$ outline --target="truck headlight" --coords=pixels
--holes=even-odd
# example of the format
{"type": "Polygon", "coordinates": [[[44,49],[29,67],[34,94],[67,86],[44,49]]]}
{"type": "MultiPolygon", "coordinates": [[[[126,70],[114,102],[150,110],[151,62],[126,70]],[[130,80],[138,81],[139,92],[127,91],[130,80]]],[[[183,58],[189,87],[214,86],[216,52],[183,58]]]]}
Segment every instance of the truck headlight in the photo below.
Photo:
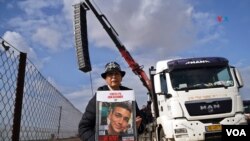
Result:
{"type": "Polygon", "coordinates": [[[175,137],[178,138],[188,138],[188,136],[187,129],[185,128],[177,128],[179,129],[174,129],[175,133],[175,137]]]}
{"type": "Polygon", "coordinates": [[[175,129],[175,134],[180,134],[187,133],[187,129],[185,128],[177,128],[179,129],[175,129]]]}

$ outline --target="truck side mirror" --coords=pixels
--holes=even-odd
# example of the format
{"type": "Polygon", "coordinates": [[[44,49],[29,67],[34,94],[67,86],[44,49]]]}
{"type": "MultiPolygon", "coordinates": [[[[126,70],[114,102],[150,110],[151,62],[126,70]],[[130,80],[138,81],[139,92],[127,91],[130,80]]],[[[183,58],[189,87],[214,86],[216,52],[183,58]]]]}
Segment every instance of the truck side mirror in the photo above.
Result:
{"type": "Polygon", "coordinates": [[[234,74],[239,87],[239,88],[243,87],[244,83],[243,84],[243,80],[239,71],[237,68],[232,69],[234,70],[234,74]]]}
{"type": "Polygon", "coordinates": [[[160,74],[156,74],[154,77],[154,85],[155,93],[157,94],[162,93],[161,89],[160,80],[160,74]]]}
{"type": "Polygon", "coordinates": [[[154,77],[154,81],[155,93],[158,94],[166,95],[167,97],[172,97],[170,96],[169,96],[168,91],[167,83],[166,81],[166,77],[164,73],[159,73],[161,74],[156,74],[154,77]]]}

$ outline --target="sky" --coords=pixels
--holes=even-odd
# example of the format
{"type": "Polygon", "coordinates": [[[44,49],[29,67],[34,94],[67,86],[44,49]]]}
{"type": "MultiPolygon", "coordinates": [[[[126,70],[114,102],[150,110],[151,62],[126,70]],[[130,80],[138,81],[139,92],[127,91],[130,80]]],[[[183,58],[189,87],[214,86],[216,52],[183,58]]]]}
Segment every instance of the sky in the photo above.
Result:
{"type": "MultiPolygon", "coordinates": [[[[250,99],[250,57],[249,53],[250,37],[250,0],[136,0],[91,0],[102,13],[106,15],[110,22],[119,34],[119,38],[134,59],[143,69],[147,74],[150,67],[155,65],[157,61],[162,60],[179,57],[199,57],[216,56],[228,58],[230,65],[237,67],[241,73],[244,82],[244,86],[240,91],[243,99],[250,99]]],[[[19,50],[27,53],[29,58],[47,80],[51,83],[77,108],[83,112],[88,102],[95,92],[98,87],[106,83],[100,76],[104,69],[105,64],[110,61],[117,61],[121,66],[122,70],[127,71],[122,83],[126,86],[134,89],[139,108],[145,105],[148,99],[147,91],[139,79],[131,70],[101,25],[91,11],[87,11],[89,52],[92,69],[92,72],[84,73],[78,69],[74,39],[73,10],[73,5],[83,1],[77,0],[0,0],[0,36],[19,50]]]]}

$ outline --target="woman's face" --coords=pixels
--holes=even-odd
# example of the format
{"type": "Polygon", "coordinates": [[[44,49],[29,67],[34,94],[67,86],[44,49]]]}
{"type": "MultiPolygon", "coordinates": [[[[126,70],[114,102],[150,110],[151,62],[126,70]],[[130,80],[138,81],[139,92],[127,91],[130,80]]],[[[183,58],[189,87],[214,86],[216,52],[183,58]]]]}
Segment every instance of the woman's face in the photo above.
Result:
{"type": "Polygon", "coordinates": [[[121,85],[122,77],[120,72],[118,71],[110,71],[112,72],[108,72],[106,75],[106,78],[105,79],[107,84],[114,90],[119,90],[119,86],[121,85]]]}

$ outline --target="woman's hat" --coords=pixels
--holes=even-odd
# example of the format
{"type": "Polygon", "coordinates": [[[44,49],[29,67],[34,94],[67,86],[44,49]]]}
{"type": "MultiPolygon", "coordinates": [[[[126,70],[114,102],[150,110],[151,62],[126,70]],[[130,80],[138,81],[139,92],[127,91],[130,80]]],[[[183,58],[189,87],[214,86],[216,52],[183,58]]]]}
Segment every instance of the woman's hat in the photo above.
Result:
{"type": "Polygon", "coordinates": [[[122,77],[125,75],[125,71],[122,71],[119,64],[116,62],[110,62],[106,64],[105,67],[105,72],[101,74],[102,78],[106,79],[104,78],[106,78],[106,74],[109,72],[114,71],[119,71],[120,72],[122,77]]]}

